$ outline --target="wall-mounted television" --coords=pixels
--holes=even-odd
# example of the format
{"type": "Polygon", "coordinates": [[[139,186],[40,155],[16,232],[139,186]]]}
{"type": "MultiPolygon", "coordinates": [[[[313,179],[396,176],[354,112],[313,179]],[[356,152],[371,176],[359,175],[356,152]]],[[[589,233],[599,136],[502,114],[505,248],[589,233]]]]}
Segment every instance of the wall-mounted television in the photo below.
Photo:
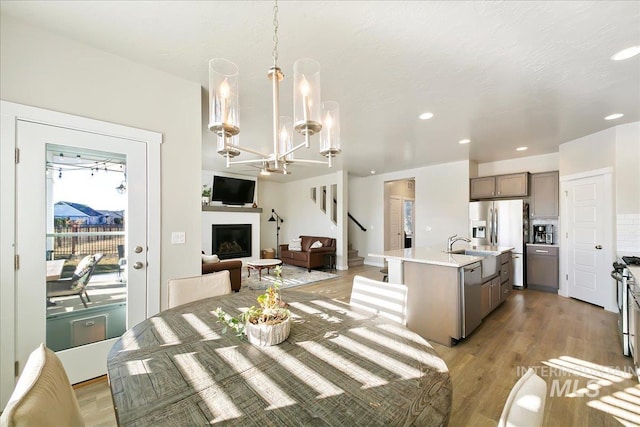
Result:
{"type": "Polygon", "coordinates": [[[254,200],[255,185],[255,181],[214,175],[212,190],[212,201],[216,201],[228,205],[243,205],[247,203],[251,204],[254,200]]]}

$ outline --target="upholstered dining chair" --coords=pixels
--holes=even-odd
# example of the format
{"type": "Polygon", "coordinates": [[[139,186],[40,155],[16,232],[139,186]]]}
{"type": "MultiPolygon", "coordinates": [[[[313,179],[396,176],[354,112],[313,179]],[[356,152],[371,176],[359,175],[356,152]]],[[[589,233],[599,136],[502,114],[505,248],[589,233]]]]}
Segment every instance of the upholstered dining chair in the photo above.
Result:
{"type": "Polygon", "coordinates": [[[71,277],[54,281],[47,281],[47,299],[57,297],[78,295],[85,308],[87,308],[87,304],[85,300],[91,301],[86,291],[87,285],[94,271],[96,265],[103,257],[102,253],[95,254],[86,256],[80,261],[71,277]]]}
{"type": "Polygon", "coordinates": [[[215,296],[231,294],[231,285],[230,274],[228,270],[224,270],[218,272],[191,277],[171,279],[168,283],[168,308],[172,308],[184,304],[201,299],[215,296]]]}
{"type": "Polygon", "coordinates": [[[0,427],[38,426],[84,426],[78,402],[67,375],[61,362],[53,351],[41,344],[30,355],[6,407],[0,416],[0,427]]]}
{"type": "Polygon", "coordinates": [[[381,315],[399,323],[406,324],[406,313],[407,291],[406,285],[374,280],[357,275],[354,276],[350,302],[351,306],[378,313],[381,315]]]}
{"type": "Polygon", "coordinates": [[[533,369],[530,368],[516,383],[509,394],[499,421],[498,427],[538,427],[542,425],[544,415],[544,411],[547,389],[547,385],[545,381],[537,375],[533,369]]]}

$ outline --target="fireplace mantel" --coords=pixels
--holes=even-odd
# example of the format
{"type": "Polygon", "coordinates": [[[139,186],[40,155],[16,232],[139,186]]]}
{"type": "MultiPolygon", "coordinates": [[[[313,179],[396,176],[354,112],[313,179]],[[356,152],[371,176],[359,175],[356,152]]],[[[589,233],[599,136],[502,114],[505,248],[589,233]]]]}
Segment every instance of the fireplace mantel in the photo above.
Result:
{"type": "Polygon", "coordinates": [[[202,212],[224,212],[229,213],[242,212],[257,213],[261,213],[263,209],[261,208],[244,207],[222,206],[202,205],[202,212]]]}

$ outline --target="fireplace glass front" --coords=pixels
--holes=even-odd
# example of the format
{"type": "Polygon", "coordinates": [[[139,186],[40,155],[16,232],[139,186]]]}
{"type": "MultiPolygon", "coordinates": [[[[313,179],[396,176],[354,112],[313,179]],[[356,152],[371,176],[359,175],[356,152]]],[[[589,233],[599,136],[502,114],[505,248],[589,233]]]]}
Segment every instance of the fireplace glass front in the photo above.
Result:
{"type": "Polygon", "coordinates": [[[222,225],[212,224],[212,254],[217,254],[221,260],[234,258],[251,257],[252,251],[251,243],[252,239],[252,228],[251,224],[228,224],[222,225]]]}

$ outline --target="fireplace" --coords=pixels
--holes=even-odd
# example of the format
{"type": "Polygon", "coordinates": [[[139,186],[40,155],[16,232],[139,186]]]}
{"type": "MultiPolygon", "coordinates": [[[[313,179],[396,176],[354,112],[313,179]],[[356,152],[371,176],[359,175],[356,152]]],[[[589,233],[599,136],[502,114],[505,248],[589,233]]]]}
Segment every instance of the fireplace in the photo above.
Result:
{"type": "Polygon", "coordinates": [[[252,253],[252,249],[251,245],[252,239],[252,224],[228,224],[222,225],[212,224],[212,254],[217,254],[221,260],[233,258],[251,257],[252,253]]]}

